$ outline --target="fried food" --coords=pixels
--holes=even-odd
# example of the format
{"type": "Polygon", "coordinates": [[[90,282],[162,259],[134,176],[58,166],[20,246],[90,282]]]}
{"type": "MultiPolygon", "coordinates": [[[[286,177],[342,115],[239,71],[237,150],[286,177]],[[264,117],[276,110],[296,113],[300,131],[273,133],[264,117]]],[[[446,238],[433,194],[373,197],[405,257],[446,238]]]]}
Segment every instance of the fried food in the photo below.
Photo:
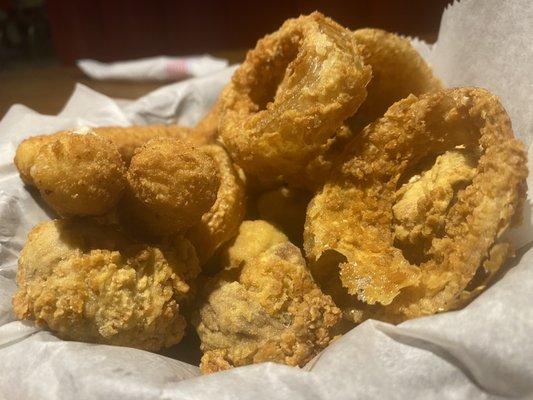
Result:
{"type": "Polygon", "coordinates": [[[216,199],[220,181],[215,164],[212,158],[191,145],[172,138],[155,138],[137,150],[134,155],[127,173],[128,188],[124,203],[126,217],[134,220],[138,223],[149,233],[155,236],[160,236],[176,234],[200,222],[201,218],[213,205],[216,199]]]}
{"type": "MultiPolygon", "coordinates": [[[[28,185],[34,185],[34,183],[30,173],[31,169],[40,150],[43,146],[57,139],[60,133],[52,135],[40,135],[31,137],[24,140],[18,145],[15,156],[14,161],[23,182],[28,185]]],[[[61,132],[61,134],[67,134],[67,132],[61,132]]]]}
{"type": "Polygon", "coordinates": [[[446,214],[457,190],[470,184],[476,173],[477,158],[473,154],[458,150],[452,150],[438,156],[432,168],[420,174],[415,175],[396,192],[396,201],[392,208],[394,220],[394,231],[396,243],[406,246],[417,246],[424,249],[431,244],[431,239],[444,228],[446,221],[446,214]]]}
{"type": "Polygon", "coordinates": [[[257,199],[257,206],[260,218],[269,222],[275,225],[283,231],[289,238],[291,242],[300,245],[303,240],[303,229],[305,221],[306,209],[311,196],[308,192],[285,187],[281,187],[275,190],[265,192],[257,199]]]}
{"type": "Polygon", "coordinates": [[[364,62],[372,67],[372,79],[367,87],[367,98],[354,115],[346,123],[355,133],[359,132],[367,125],[383,115],[392,104],[412,94],[417,96],[427,92],[437,91],[443,88],[440,80],[434,76],[431,69],[425,61],[413,47],[408,39],[399,36],[382,30],[366,28],[354,31],[356,42],[364,46],[362,53],[364,62]]]}
{"type": "Polygon", "coordinates": [[[111,210],[118,202],[123,192],[126,183],[124,163],[116,149],[110,141],[91,133],[81,135],[73,134],[64,134],[57,136],[55,140],[41,139],[40,144],[46,142],[38,151],[30,170],[31,179],[45,201],[63,216],[101,215],[111,210]]]}
{"type": "MultiPolygon", "coordinates": [[[[481,88],[457,88],[424,95],[419,98],[411,96],[394,104],[381,119],[365,128],[346,151],[343,161],[324,187],[313,199],[308,208],[304,235],[306,255],[316,263],[325,252],[333,252],[342,258],[337,271],[346,296],[350,297],[353,310],[362,309],[366,315],[395,322],[451,309],[497,245],[497,254],[504,254],[499,239],[513,221],[525,198],[527,169],[524,145],[514,137],[509,117],[495,96],[481,88]],[[439,229],[429,231],[430,247],[420,250],[418,265],[411,263],[395,245],[394,214],[395,194],[402,175],[427,158],[451,151],[459,147],[478,160],[471,183],[455,192],[446,206],[432,208],[437,214],[439,229]]],[[[423,212],[427,195],[416,198],[417,207],[423,212]]],[[[436,170],[425,175],[422,185],[431,181],[433,173],[444,170],[438,166],[436,170]]],[[[493,268],[500,266],[502,257],[493,256],[499,261],[490,261],[493,268]]],[[[436,192],[444,189],[448,184],[437,183],[436,192]]],[[[419,222],[417,209],[411,221],[419,222]]]]}
{"type": "Polygon", "coordinates": [[[114,126],[94,128],[95,133],[108,139],[114,143],[117,147],[126,164],[129,165],[135,150],[155,138],[172,138],[179,139],[186,142],[193,133],[192,129],[184,126],[176,125],[150,125],[142,126],[138,126],[122,127],[112,127],[114,126]]]}
{"type": "Polygon", "coordinates": [[[277,244],[289,242],[288,237],[276,227],[266,221],[260,220],[248,220],[242,222],[239,228],[238,233],[231,245],[225,248],[222,258],[222,265],[227,269],[238,268],[242,268],[246,262],[253,259],[270,248],[277,244]]]}
{"type": "Polygon", "coordinates": [[[219,99],[212,108],[193,129],[192,134],[190,140],[193,144],[200,145],[214,143],[218,137],[219,133],[219,126],[222,110],[222,104],[219,99]]]}
{"type": "Polygon", "coordinates": [[[179,139],[193,143],[203,143],[198,134],[194,133],[192,129],[183,126],[175,125],[150,125],[146,126],[139,126],[123,127],[115,126],[91,128],[87,127],[75,129],[70,131],[61,131],[51,134],[34,136],[24,140],[18,145],[14,161],[16,166],[24,183],[30,185],[34,184],[30,174],[30,171],[40,150],[44,145],[56,140],[61,136],[68,134],[85,134],[90,132],[103,137],[109,140],[116,146],[126,165],[129,165],[131,159],[136,148],[141,146],[153,138],[162,137],[170,137],[179,139]]]}
{"type": "Polygon", "coordinates": [[[287,20],[278,31],[258,41],[256,48],[251,50],[221,95],[222,115],[219,127],[221,137],[231,156],[247,175],[252,177],[266,186],[288,182],[293,186],[314,188],[321,183],[324,173],[320,159],[334,144],[336,135],[344,120],[355,112],[367,96],[365,88],[371,77],[371,68],[365,65],[352,32],[342,27],[318,12],[305,16],[287,20]]]}
{"type": "Polygon", "coordinates": [[[133,347],[154,351],[176,344],[183,338],[186,321],[180,314],[182,303],[187,299],[190,283],[199,272],[198,262],[192,245],[185,239],[179,238],[170,246],[152,246],[139,243],[116,229],[101,226],[90,220],[65,219],[41,223],[32,230],[20,256],[17,274],[18,290],[13,299],[13,307],[16,315],[22,319],[34,319],[38,325],[46,327],[64,339],[133,347]]]}
{"type": "Polygon", "coordinates": [[[376,29],[349,31],[318,12],[286,21],[279,30],[258,41],[212,108],[193,129],[173,125],[85,128],[26,139],[19,145],[14,161],[25,184],[37,186],[44,198],[66,219],[44,223],[34,227],[20,256],[13,307],[18,318],[34,320],[63,338],[157,351],[180,342],[189,320],[197,331],[203,355],[199,370],[208,373],[264,361],[303,367],[336,337],[369,318],[395,323],[464,306],[488,286],[514,251],[503,234],[520,220],[526,190],[527,160],[523,145],[514,136],[509,118],[495,96],[480,88],[442,89],[442,84],[407,39],[376,29]],[[297,246],[304,247],[307,262],[297,246]]]}
{"type": "MultiPolygon", "coordinates": [[[[329,296],[324,295],[313,281],[299,249],[287,241],[274,244],[256,254],[257,249],[253,242],[247,242],[254,247],[252,258],[244,260],[242,267],[223,271],[208,283],[204,290],[204,300],[200,308],[196,324],[197,331],[201,340],[201,347],[204,353],[200,366],[202,373],[210,373],[238,366],[267,361],[303,366],[321,350],[327,346],[332,338],[332,331],[340,318],[340,312],[329,296]]],[[[264,225],[255,220],[253,226],[259,227],[258,237],[262,237],[264,225]]],[[[238,236],[237,241],[242,242],[238,236]]]]}
{"type": "Polygon", "coordinates": [[[244,182],[225,150],[219,145],[212,144],[199,148],[214,160],[220,180],[215,202],[209,211],[202,216],[201,221],[190,229],[187,234],[187,238],[192,242],[196,249],[201,266],[225,243],[235,236],[243,219],[246,210],[244,182]]]}

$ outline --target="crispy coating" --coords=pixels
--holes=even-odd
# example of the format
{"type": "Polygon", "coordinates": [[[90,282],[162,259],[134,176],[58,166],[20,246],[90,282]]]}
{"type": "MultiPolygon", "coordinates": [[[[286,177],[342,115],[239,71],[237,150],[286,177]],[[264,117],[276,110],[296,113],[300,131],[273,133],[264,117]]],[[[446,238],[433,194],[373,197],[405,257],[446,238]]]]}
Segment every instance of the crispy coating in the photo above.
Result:
{"type": "Polygon", "coordinates": [[[187,238],[191,241],[197,250],[200,265],[204,264],[215,252],[218,248],[236,235],[245,213],[246,209],[244,182],[225,150],[219,145],[211,144],[199,149],[212,158],[216,166],[220,180],[215,202],[209,211],[202,216],[201,221],[190,229],[187,234],[187,238]]]}
{"type": "Polygon", "coordinates": [[[32,230],[20,256],[17,277],[18,290],[13,299],[13,307],[16,315],[22,319],[34,319],[38,325],[48,328],[64,339],[134,347],[154,351],[177,344],[183,336],[186,323],[180,312],[181,304],[186,300],[189,290],[189,282],[200,272],[193,246],[185,239],[180,238],[171,246],[166,247],[141,244],[115,229],[101,226],[90,220],[65,219],[41,223],[32,230]]]}
{"type": "Polygon", "coordinates": [[[362,53],[365,64],[372,66],[372,79],[367,87],[367,97],[365,101],[353,116],[346,123],[356,133],[363,129],[366,125],[381,117],[392,104],[412,94],[417,95],[442,89],[442,84],[438,78],[434,76],[430,67],[413,47],[408,39],[399,36],[382,30],[366,28],[354,31],[356,42],[364,46],[362,53]]]}
{"type": "Polygon", "coordinates": [[[202,118],[194,128],[190,137],[190,141],[196,145],[200,145],[214,143],[218,137],[219,133],[219,126],[222,110],[222,103],[219,99],[217,101],[210,111],[202,118]]]}
{"type": "Polygon", "coordinates": [[[124,127],[114,126],[94,128],[95,133],[108,139],[114,143],[117,147],[126,164],[129,165],[130,162],[136,149],[147,143],[151,139],[164,137],[180,139],[185,142],[193,133],[192,129],[184,126],[174,125],[164,125],[159,125],[136,126],[124,127]]]}
{"type": "Polygon", "coordinates": [[[210,156],[189,144],[170,138],[155,138],[137,150],[134,155],[127,173],[128,189],[124,204],[125,208],[125,214],[137,222],[153,235],[158,236],[175,234],[200,222],[201,218],[214,204],[219,186],[219,178],[215,164],[210,156]]]}
{"type": "Polygon", "coordinates": [[[327,167],[321,159],[335,144],[336,135],[345,119],[355,113],[367,94],[365,88],[371,77],[371,69],[364,64],[354,37],[353,33],[320,14],[316,12],[306,16],[287,20],[278,31],[259,40],[255,48],[248,53],[245,60],[221,95],[222,115],[219,127],[221,137],[232,158],[242,167],[245,173],[267,186],[287,182],[294,186],[314,188],[322,182],[327,167]]]}
{"type": "Polygon", "coordinates": [[[42,146],[39,150],[30,171],[31,178],[44,200],[56,210],[59,214],[64,216],[101,215],[111,210],[118,202],[123,192],[126,180],[125,175],[125,166],[118,152],[111,142],[92,133],[82,134],[62,134],[42,146]]]}
{"type": "MultiPolygon", "coordinates": [[[[34,185],[34,183],[30,173],[31,168],[34,164],[37,156],[41,148],[45,145],[57,139],[59,134],[52,135],[40,135],[31,137],[24,140],[18,145],[14,161],[23,182],[28,185],[34,185]]],[[[63,134],[67,134],[67,132],[60,132],[63,134]]]]}
{"type": "Polygon", "coordinates": [[[238,268],[242,268],[247,261],[252,259],[277,244],[284,243],[289,241],[288,237],[271,223],[261,220],[248,220],[242,222],[238,230],[238,234],[230,245],[225,248],[222,257],[222,265],[227,269],[238,268]]]}
{"type": "Polygon", "coordinates": [[[500,242],[493,245],[486,260],[483,263],[482,268],[478,268],[474,276],[465,289],[461,292],[459,296],[450,303],[450,309],[458,309],[467,305],[487,288],[489,284],[491,284],[496,274],[508,259],[515,256],[514,250],[509,242],[500,242]]]}
{"type": "Polygon", "coordinates": [[[182,126],[174,125],[149,125],[147,126],[138,126],[122,127],[116,126],[89,128],[80,128],[70,131],[60,131],[52,134],[33,136],[22,141],[17,148],[14,162],[19,171],[21,178],[26,184],[30,185],[34,184],[30,174],[30,171],[41,148],[45,145],[55,140],[61,136],[73,133],[78,134],[83,134],[91,132],[110,140],[117,148],[125,163],[129,165],[132,156],[136,148],[141,146],[150,140],[157,137],[171,137],[194,143],[204,142],[200,140],[200,135],[196,134],[192,129],[182,126]]]}
{"type": "MultiPolygon", "coordinates": [[[[202,373],[209,373],[237,366],[269,361],[302,367],[321,350],[327,346],[332,338],[332,332],[340,317],[340,312],[329,296],[324,295],[313,281],[302,256],[298,248],[287,241],[281,243],[274,244],[263,251],[246,260],[241,267],[223,271],[210,281],[204,289],[204,300],[200,308],[196,326],[204,353],[200,366],[202,373]]],[[[253,224],[261,229],[261,224],[253,224]]]]}
{"type": "Polygon", "coordinates": [[[409,246],[416,246],[424,248],[431,244],[431,239],[441,231],[445,224],[448,209],[454,199],[454,195],[459,187],[469,185],[476,173],[476,160],[472,154],[457,150],[452,150],[438,156],[432,168],[419,175],[415,175],[396,192],[396,202],[392,208],[394,219],[394,232],[396,242],[409,246]]]}
{"type": "Polygon", "coordinates": [[[345,258],[339,265],[340,282],[352,299],[354,309],[362,302],[369,316],[395,321],[416,317],[450,309],[487,258],[499,237],[508,229],[517,210],[521,209],[526,190],[527,160],[523,144],[514,137],[509,118],[496,97],[483,88],[457,88],[424,95],[419,98],[411,96],[393,105],[381,119],[367,127],[354,141],[346,151],[344,161],[320,193],[309,204],[304,235],[306,255],[315,262],[327,251],[333,251],[345,258]],[[472,183],[454,194],[455,198],[446,211],[446,221],[441,230],[433,236],[426,257],[417,265],[411,264],[394,244],[393,215],[394,197],[401,175],[427,157],[453,150],[458,146],[473,154],[480,153],[472,183]]]}
{"type": "Polygon", "coordinates": [[[257,199],[257,206],[260,218],[269,222],[275,225],[283,231],[289,238],[291,242],[300,245],[303,240],[303,229],[305,221],[306,210],[310,197],[308,192],[285,187],[281,187],[275,190],[265,192],[257,199]]]}

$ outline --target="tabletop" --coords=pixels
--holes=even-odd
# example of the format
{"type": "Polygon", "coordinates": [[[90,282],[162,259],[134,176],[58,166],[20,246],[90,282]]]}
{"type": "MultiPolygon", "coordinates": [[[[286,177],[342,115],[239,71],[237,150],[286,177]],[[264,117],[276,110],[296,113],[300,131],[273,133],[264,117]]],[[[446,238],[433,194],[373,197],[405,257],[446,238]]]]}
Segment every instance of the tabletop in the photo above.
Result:
{"type": "MultiPolygon", "coordinates": [[[[135,99],[164,85],[171,83],[170,81],[147,81],[143,82],[129,81],[99,81],[88,78],[75,66],[62,66],[56,63],[39,67],[23,64],[0,72],[0,120],[13,104],[23,104],[42,114],[57,114],[61,110],[72,93],[76,83],[81,83],[112,98],[127,99],[135,99]]],[[[226,59],[232,64],[240,62],[244,59],[246,50],[233,50],[227,51],[214,52],[213,56],[226,59]]]]}

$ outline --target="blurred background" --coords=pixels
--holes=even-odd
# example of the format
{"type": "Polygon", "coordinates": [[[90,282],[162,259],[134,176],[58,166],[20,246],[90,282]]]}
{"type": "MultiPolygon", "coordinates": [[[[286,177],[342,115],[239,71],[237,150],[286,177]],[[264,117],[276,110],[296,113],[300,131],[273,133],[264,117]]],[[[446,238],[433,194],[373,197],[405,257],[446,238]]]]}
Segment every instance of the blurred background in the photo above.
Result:
{"type": "Polygon", "coordinates": [[[89,58],[107,62],[160,55],[178,56],[183,55],[208,54],[227,59],[232,63],[243,61],[247,49],[254,47],[256,40],[268,33],[274,31],[288,18],[318,10],[350,29],[372,26],[410,36],[417,36],[431,43],[437,38],[441,14],[450,0],[362,0],[340,1],[294,0],[262,2],[249,1],[209,0],[183,1],[157,0],[0,0],[0,119],[13,103],[22,103],[42,113],[53,114],[58,113],[72,91],[75,82],[80,82],[111,97],[134,99],[168,82],[131,82],[91,80],[75,67],[75,60],[89,58]]]}

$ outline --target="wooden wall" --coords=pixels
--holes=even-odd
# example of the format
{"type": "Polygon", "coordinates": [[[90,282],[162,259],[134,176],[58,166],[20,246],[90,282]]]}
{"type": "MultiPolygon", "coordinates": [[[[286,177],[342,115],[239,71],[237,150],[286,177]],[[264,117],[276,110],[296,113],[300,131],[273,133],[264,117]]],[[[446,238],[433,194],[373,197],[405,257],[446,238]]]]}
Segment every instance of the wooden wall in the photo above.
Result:
{"type": "Polygon", "coordinates": [[[108,61],[156,55],[180,55],[246,49],[253,47],[258,38],[277,29],[285,19],[318,10],[353,29],[368,26],[377,27],[411,36],[419,36],[431,41],[435,40],[442,12],[449,0],[425,0],[399,1],[387,0],[319,1],[315,0],[259,1],[234,1],[196,0],[182,1],[160,0],[47,0],[46,5],[56,54],[63,64],[72,64],[77,58],[93,58],[103,61],[108,61]]]}

